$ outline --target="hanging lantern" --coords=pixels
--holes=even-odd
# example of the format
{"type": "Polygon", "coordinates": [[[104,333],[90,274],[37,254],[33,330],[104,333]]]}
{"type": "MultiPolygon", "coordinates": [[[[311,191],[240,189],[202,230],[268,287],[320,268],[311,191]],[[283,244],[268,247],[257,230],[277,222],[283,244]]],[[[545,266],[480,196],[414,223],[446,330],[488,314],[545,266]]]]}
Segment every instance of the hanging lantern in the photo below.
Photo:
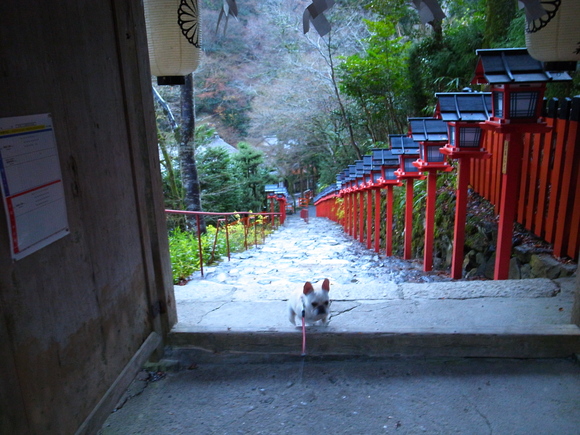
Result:
{"type": "Polygon", "coordinates": [[[185,83],[185,77],[196,69],[199,63],[200,47],[200,29],[198,0],[144,0],[145,16],[151,73],[158,77],[158,85],[177,85],[185,83]]]}
{"type": "Polygon", "coordinates": [[[525,4],[526,12],[526,45],[530,54],[534,58],[543,62],[567,62],[580,60],[580,28],[578,24],[580,20],[580,2],[576,0],[568,0],[532,1],[528,0],[525,4]]]}

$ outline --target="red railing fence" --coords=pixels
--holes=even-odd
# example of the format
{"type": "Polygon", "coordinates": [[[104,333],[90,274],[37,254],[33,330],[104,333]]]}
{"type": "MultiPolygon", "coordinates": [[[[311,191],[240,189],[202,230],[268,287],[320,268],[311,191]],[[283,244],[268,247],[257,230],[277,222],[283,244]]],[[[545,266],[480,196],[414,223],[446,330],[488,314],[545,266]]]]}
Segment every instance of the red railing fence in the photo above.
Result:
{"type": "Polygon", "coordinates": [[[204,276],[204,263],[202,243],[201,239],[202,233],[201,226],[201,221],[203,217],[211,217],[217,220],[216,231],[209,260],[209,262],[214,260],[219,231],[221,229],[225,232],[226,240],[226,247],[228,260],[230,260],[230,246],[228,226],[241,222],[244,227],[244,248],[248,250],[248,238],[252,229],[254,238],[253,244],[257,246],[258,242],[258,226],[260,226],[260,236],[263,243],[265,236],[264,225],[272,225],[273,229],[279,225],[280,221],[281,213],[272,213],[265,212],[261,213],[245,212],[234,212],[226,213],[172,210],[168,209],[164,211],[168,214],[178,214],[191,216],[195,216],[196,226],[196,233],[198,244],[198,249],[201,275],[204,276]]]}
{"type": "MultiPolygon", "coordinates": [[[[554,245],[554,255],[558,257],[566,256],[577,260],[580,247],[580,131],[578,127],[580,119],[580,97],[548,100],[545,121],[552,129],[548,133],[538,134],[526,134],[524,140],[524,153],[519,196],[513,200],[518,202],[517,222],[534,234],[554,245]]],[[[491,159],[473,161],[471,184],[474,190],[492,203],[496,208],[496,213],[500,215],[499,203],[504,150],[504,139],[502,134],[486,134],[486,148],[492,155],[491,159]]]]}

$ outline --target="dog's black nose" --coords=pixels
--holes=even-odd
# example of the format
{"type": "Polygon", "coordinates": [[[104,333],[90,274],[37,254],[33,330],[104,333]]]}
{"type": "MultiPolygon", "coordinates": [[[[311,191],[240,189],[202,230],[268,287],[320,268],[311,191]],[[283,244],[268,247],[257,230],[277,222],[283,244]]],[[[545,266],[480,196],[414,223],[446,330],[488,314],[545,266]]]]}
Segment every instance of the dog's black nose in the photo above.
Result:
{"type": "Polygon", "coordinates": [[[326,307],[324,306],[321,306],[317,307],[317,314],[321,315],[322,314],[326,314],[326,307]]]}

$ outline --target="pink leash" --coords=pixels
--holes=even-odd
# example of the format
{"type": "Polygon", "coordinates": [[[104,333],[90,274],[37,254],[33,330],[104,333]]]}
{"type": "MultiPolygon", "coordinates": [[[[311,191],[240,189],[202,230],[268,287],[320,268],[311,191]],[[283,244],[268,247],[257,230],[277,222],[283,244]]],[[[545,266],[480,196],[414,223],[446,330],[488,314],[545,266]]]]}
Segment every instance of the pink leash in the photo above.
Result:
{"type": "Polygon", "coordinates": [[[300,356],[305,356],[306,354],[306,338],[305,319],[305,310],[303,310],[302,313],[302,355],[300,356]]]}

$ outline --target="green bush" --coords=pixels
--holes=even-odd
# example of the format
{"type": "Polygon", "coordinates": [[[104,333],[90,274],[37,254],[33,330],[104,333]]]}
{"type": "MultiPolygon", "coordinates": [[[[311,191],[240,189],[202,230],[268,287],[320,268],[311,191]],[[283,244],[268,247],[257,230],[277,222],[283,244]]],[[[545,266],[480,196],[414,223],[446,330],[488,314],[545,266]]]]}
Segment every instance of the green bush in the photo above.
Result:
{"type": "MultiPolygon", "coordinates": [[[[169,245],[174,285],[187,281],[192,274],[200,269],[199,248],[197,236],[195,232],[184,231],[177,227],[169,232],[169,245]]],[[[228,225],[228,234],[230,252],[240,252],[256,242],[260,243],[262,239],[261,231],[265,235],[272,233],[272,226],[263,221],[262,217],[258,217],[256,221],[258,228],[259,236],[254,236],[254,229],[247,229],[241,221],[228,225]]],[[[201,235],[201,243],[204,267],[218,262],[227,256],[227,244],[225,228],[221,227],[217,230],[215,226],[208,225],[205,233],[201,235]]]]}

